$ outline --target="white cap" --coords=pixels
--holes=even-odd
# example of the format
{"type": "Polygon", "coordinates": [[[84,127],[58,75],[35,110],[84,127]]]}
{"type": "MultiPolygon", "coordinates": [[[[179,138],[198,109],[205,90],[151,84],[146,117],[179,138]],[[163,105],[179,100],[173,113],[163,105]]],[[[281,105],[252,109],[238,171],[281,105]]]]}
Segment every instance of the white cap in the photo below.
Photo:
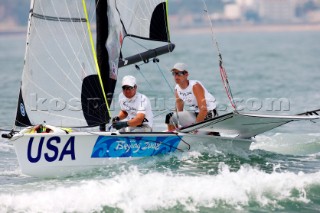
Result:
{"type": "Polygon", "coordinates": [[[132,87],[136,85],[136,78],[132,76],[128,75],[126,76],[124,76],[122,80],[122,86],[126,86],[124,85],[130,86],[132,87]]]}
{"type": "Polygon", "coordinates": [[[175,70],[183,71],[187,71],[187,65],[184,63],[176,63],[172,69],[172,71],[175,70]]]}

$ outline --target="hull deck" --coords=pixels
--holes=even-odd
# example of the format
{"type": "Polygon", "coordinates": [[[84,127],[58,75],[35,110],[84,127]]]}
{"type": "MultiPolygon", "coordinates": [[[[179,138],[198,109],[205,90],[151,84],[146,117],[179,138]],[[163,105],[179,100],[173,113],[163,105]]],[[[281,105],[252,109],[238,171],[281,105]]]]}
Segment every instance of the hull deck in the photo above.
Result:
{"type": "Polygon", "coordinates": [[[14,145],[20,166],[23,173],[31,176],[42,177],[53,177],[70,175],[76,172],[84,171],[103,166],[130,161],[145,157],[168,154],[174,152],[182,152],[196,150],[199,145],[204,146],[210,145],[211,149],[213,146],[218,150],[223,150],[232,152],[239,149],[248,151],[252,140],[237,139],[224,137],[205,135],[199,135],[180,133],[153,132],[149,133],[90,132],[73,132],[71,133],[62,132],[58,133],[39,133],[23,134],[19,133],[10,138],[14,145]]]}

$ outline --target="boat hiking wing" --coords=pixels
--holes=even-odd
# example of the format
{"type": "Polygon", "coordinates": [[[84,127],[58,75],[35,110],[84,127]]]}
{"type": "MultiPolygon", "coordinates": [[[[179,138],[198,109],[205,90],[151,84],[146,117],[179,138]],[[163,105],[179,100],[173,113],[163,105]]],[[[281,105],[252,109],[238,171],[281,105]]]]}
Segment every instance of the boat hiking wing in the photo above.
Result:
{"type": "Polygon", "coordinates": [[[291,116],[285,115],[272,115],[252,114],[248,114],[242,113],[232,112],[227,114],[216,117],[212,119],[189,126],[180,129],[180,131],[185,133],[198,130],[202,130],[218,132],[226,134],[234,135],[239,138],[250,138],[290,122],[294,121],[298,121],[319,119],[320,117],[319,115],[311,114],[313,115],[295,115],[291,116]]]}

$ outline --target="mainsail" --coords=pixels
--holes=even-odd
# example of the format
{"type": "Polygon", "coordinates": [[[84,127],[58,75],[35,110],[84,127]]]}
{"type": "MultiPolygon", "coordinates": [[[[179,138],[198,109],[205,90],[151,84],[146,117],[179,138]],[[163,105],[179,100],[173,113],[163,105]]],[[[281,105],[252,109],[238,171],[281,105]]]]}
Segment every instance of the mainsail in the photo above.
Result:
{"type": "Polygon", "coordinates": [[[143,58],[138,52],[134,62],[168,52],[173,50],[174,45],[170,43],[170,39],[167,20],[167,2],[162,0],[124,0],[120,1],[114,0],[105,1],[99,0],[58,0],[32,0],[31,5],[25,59],[16,118],[16,126],[28,126],[45,122],[52,125],[70,127],[81,127],[96,126],[107,122],[110,118],[109,106],[112,99],[118,72],[118,65],[123,66],[131,64],[124,62],[128,59],[122,59],[121,49],[124,38],[129,36],[151,40],[167,42],[167,47],[162,48],[158,53],[150,49],[150,54],[144,54],[143,58]],[[96,13],[96,29],[97,36],[95,49],[91,31],[90,22],[95,18],[89,18],[88,8],[94,6],[96,13]]]}

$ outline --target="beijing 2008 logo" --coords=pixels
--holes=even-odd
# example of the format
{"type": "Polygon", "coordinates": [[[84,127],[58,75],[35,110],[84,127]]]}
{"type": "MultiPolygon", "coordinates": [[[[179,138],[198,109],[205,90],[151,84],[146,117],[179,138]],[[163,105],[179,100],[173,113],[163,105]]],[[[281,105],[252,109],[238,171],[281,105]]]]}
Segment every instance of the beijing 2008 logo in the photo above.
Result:
{"type": "Polygon", "coordinates": [[[25,116],[25,108],[23,104],[24,103],[20,103],[20,111],[22,116],[25,116]]]}

